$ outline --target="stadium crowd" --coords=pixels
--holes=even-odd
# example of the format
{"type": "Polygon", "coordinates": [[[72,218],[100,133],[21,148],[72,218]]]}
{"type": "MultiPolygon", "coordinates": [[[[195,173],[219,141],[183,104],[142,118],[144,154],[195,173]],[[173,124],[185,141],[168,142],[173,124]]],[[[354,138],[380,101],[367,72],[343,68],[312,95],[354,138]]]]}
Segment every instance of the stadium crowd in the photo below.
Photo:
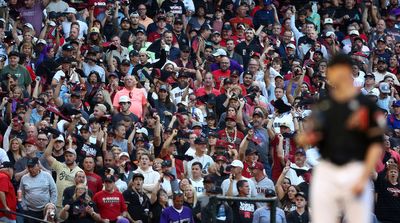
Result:
{"type": "Polygon", "coordinates": [[[354,84],[386,114],[387,131],[384,139],[383,154],[376,166],[375,178],[370,181],[375,194],[374,222],[391,223],[400,222],[399,152],[400,146],[400,5],[398,0],[176,0],[0,0],[0,146],[0,222],[37,222],[39,218],[51,222],[133,222],[137,223],[214,222],[267,223],[270,217],[270,204],[249,201],[208,202],[214,195],[245,197],[277,197],[276,223],[298,223],[313,222],[309,215],[313,205],[308,203],[309,187],[313,169],[320,157],[317,146],[297,147],[295,136],[304,131],[305,124],[312,114],[312,106],[325,97],[331,86],[325,79],[329,58],[338,53],[349,54],[356,62],[353,67],[354,84]],[[37,219],[17,216],[14,211],[37,219]]]}

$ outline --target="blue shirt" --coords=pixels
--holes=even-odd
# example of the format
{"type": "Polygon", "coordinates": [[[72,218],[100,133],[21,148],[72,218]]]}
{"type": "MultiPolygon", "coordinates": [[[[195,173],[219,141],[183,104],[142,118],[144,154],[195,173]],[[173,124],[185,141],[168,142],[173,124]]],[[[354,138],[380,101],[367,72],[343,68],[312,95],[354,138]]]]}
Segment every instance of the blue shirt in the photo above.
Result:
{"type": "MultiPolygon", "coordinates": [[[[251,223],[270,223],[270,211],[269,207],[260,207],[262,208],[258,208],[254,213],[253,218],[253,222],[251,223]]],[[[286,223],[286,219],[285,214],[283,210],[279,208],[276,208],[276,223],[286,223]]]]}

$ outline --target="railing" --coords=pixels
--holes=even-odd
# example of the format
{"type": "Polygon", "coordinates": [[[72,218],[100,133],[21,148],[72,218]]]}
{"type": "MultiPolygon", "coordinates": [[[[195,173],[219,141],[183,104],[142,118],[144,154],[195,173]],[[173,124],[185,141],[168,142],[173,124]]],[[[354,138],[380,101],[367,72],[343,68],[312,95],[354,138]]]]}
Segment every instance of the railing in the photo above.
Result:
{"type": "Polygon", "coordinates": [[[214,207],[210,208],[212,211],[212,219],[216,219],[216,211],[217,213],[216,205],[218,201],[243,201],[260,202],[272,204],[270,206],[270,223],[276,223],[276,211],[277,197],[265,198],[257,198],[239,197],[219,196],[213,196],[211,197],[210,198],[209,205],[214,205],[214,207]]]}
{"type": "Polygon", "coordinates": [[[9,211],[5,209],[0,209],[0,213],[1,212],[12,214],[23,217],[24,218],[26,218],[37,221],[38,222],[47,223],[51,223],[51,222],[41,219],[36,218],[31,216],[16,212],[12,211],[9,211]]]}

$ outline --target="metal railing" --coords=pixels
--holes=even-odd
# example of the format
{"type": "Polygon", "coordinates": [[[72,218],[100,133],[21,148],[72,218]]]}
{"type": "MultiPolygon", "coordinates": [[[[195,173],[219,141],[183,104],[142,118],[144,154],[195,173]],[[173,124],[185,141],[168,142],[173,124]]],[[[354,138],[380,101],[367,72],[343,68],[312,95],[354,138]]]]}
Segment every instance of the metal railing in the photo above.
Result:
{"type": "Polygon", "coordinates": [[[210,208],[212,212],[211,215],[212,215],[212,219],[216,219],[216,214],[217,210],[216,206],[218,201],[247,201],[256,202],[269,203],[270,205],[270,223],[276,223],[276,215],[277,197],[265,198],[258,198],[238,197],[234,197],[224,196],[218,195],[220,196],[211,196],[209,201],[209,205],[214,205],[210,208]]]}
{"type": "Polygon", "coordinates": [[[24,218],[28,218],[32,220],[34,220],[38,222],[45,223],[51,223],[51,222],[41,219],[36,218],[28,215],[12,211],[9,211],[5,209],[0,209],[0,213],[1,212],[12,214],[23,217],[24,218]]]}

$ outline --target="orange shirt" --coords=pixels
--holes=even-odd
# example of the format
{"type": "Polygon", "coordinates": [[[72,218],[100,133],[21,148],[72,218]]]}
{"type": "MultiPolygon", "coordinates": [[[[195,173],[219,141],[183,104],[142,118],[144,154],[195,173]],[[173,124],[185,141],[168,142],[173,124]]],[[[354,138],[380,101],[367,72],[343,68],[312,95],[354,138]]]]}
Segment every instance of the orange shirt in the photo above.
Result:
{"type": "Polygon", "coordinates": [[[119,98],[122,96],[127,96],[129,97],[131,102],[130,111],[140,118],[142,121],[143,119],[143,106],[147,104],[147,100],[144,92],[143,89],[137,88],[135,88],[130,91],[128,89],[124,88],[123,89],[117,92],[114,97],[113,104],[114,107],[119,108],[119,98]]]}

